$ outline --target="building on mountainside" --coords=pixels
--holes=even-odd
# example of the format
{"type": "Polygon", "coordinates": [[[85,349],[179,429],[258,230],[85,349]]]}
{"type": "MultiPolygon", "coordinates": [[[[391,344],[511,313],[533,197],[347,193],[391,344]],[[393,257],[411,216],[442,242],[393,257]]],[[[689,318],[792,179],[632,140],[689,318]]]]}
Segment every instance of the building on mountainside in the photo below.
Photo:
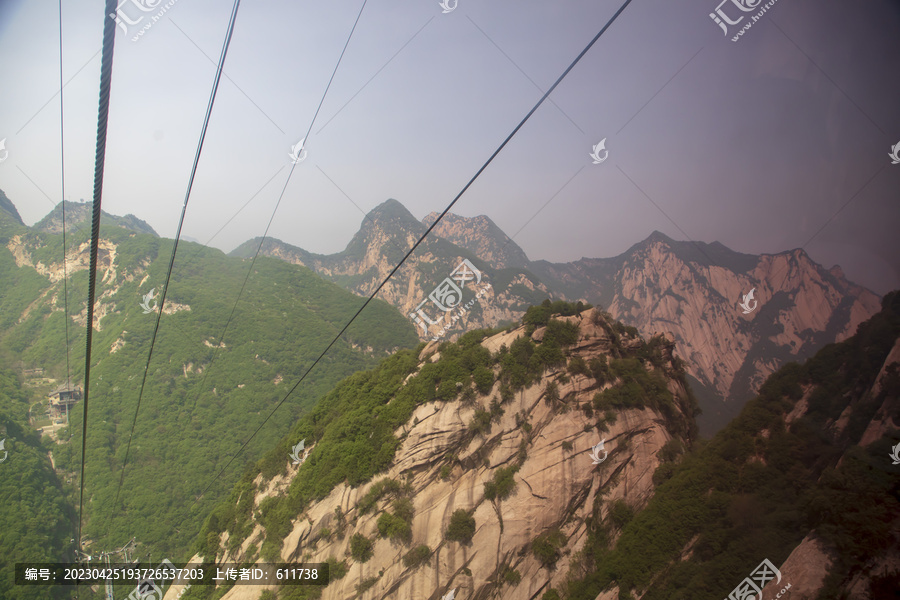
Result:
{"type": "Polygon", "coordinates": [[[83,396],[81,388],[76,386],[74,387],[65,383],[49,393],[52,419],[62,419],[64,416],[68,425],[68,414],[69,408],[81,400],[83,396]]]}

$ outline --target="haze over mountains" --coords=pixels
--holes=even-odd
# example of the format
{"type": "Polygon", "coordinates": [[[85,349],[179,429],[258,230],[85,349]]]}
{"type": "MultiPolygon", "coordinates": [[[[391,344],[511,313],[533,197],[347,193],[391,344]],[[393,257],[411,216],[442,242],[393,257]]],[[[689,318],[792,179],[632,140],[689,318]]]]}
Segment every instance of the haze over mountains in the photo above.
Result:
{"type": "MultiPolygon", "coordinates": [[[[825,344],[852,336],[857,326],[878,311],[880,296],[847,280],[839,267],[827,269],[815,263],[802,249],[757,256],[734,252],[720,243],[680,242],[656,232],[615,258],[586,258],[566,264],[532,260],[486,216],[469,218],[448,214],[378,294],[408,316],[463,259],[470,259],[493,287],[463,315],[456,311],[443,313],[431,307],[430,317],[440,323],[418,332],[424,341],[448,326],[447,340],[474,328],[494,326],[521,318],[526,307],[548,297],[583,301],[604,307],[616,319],[633,326],[645,337],[667,330],[676,341],[676,352],[688,362],[688,373],[704,413],[699,419],[702,434],[709,435],[732,419],[768,376],[787,361],[806,359],[825,344]],[[756,308],[746,315],[738,305],[753,288],[756,308]]],[[[421,223],[396,200],[388,200],[371,211],[344,251],[333,255],[317,255],[274,239],[266,239],[261,248],[263,254],[306,266],[359,295],[370,295],[438,215],[432,212],[421,223]]],[[[254,238],[230,253],[235,256],[252,256],[260,243],[254,238]]],[[[474,296],[472,287],[463,295],[467,301],[474,296]]]]}

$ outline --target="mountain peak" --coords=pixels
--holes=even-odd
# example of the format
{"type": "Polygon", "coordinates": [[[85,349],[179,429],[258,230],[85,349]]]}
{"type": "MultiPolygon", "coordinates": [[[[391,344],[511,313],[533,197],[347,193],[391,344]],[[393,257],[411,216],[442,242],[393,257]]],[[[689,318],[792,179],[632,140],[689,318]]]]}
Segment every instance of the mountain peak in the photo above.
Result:
{"type": "Polygon", "coordinates": [[[371,210],[366,216],[373,221],[378,222],[383,220],[387,220],[394,222],[416,223],[418,226],[418,221],[414,216],[402,203],[395,199],[390,198],[371,210]]]}
{"type": "MultiPolygon", "coordinates": [[[[527,268],[530,262],[523,250],[486,215],[480,215],[473,217],[465,217],[448,212],[433,230],[435,234],[469,251],[497,268],[527,268]]],[[[431,212],[423,220],[424,226],[429,226],[436,221],[441,213],[431,212]]]]}
{"type": "MultiPolygon", "coordinates": [[[[92,216],[92,210],[93,202],[76,203],[64,200],[65,204],[59,203],[43,218],[34,225],[34,229],[48,233],[57,234],[62,232],[63,214],[63,205],[65,208],[66,228],[76,228],[80,225],[84,224],[89,226],[92,216]]],[[[107,213],[101,210],[101,224],[115,226],[141,233],[146,233],[158,237],[157,233],[149,224],[132,214],[128,214],[123,217],[107,213]]]]}
{"type": "Polygon", "coordinates": [[[15,206],[2,190],[0,190],[0,212],[5,212],[17,223],[21,225],[25,225],[15,206]]]}
{"type": "Polygon", "coordinates": [[[676,241],[671,238],[658,230],[654,230],[645,240],[644,243],[663,242],[671,245],[676,241]]]}

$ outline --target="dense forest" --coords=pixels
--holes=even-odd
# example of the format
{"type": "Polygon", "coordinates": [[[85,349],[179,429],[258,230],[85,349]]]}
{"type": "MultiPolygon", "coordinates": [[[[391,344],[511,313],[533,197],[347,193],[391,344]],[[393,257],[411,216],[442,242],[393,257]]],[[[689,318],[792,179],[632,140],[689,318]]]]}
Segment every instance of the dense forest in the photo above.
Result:
{"type": "Polygon", "coordinates": [[[20,562],[60,562],[73,560],[70,541],[74,534],[76,516],[66,499],[64,490],[52,467],[48,454],[54,444],[48,441],[42,442],[40,434],[29,425],[27,415],[31,393],[22,387],[15,373],[3,368],[0,372],[0,440],[4,441],[4,450],[0,452],[0,543],[0,598],[12,600],[36,600],[68,598],[68,591],[58,587],[30,587],[13,585],[15,563],[20,562]]]}

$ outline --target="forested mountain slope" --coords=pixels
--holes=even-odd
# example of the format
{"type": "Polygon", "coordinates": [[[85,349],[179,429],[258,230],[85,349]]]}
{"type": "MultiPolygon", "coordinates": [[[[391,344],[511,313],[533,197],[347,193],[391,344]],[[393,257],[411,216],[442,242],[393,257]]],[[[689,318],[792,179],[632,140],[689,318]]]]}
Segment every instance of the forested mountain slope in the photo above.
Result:
{"type": "Polygon", "coordinates": [[[826,346],[804,365],[788,364],[770,377],[740,416],[678,466],[661,469],[654,478],[662,482],[648,506],[628,524],[615,546],[599,539],[586,546],[589,569],[575,575],[562,598],[585,600],[639,597],[648,600],[685,597],[725,598],[767,558],[781,573],[780,581],[769,581],[762,597],[771,599],[790,583],[789,598],[850,599],[854,600],[894,598],[900,587],[900,461],[892,460],[891,448],[900,442],[900,293],[894,292],[884,298],[882,311],[860,327],[856,335],[841,343],[826,346]]]}
{"type": "MultiPolygon", "coordinates": [[[[192,243],[181,242],[142,396],[140,392],[173,241],[115,226],[102,227],[97,281],[85,485],[85,536],[93,552],[117,548],[136,536],[141,557],[166,555],[175,560],[187,549],[212,506],[237,480],[244,465],[278,442],[295,420],[347,375],[373,366],[391,352],[417,343],[413,325],[383,301],[374,301],[267,423],[218,481],[213,479],[291,389],[365,300],[301,267],[265,257],[259,259],[236,306],[251,261],[225,256],[222,252],[192,243]]],[[[66,379],[66,320],[69,326],[69,362],[73,385],[83,384],[88,252],[88,231],[70,230],[64,271],[62,236],[29,228],[8,215],[0,224],[0,356],[25,368],[41,367],[58,385],[66,379]],[[64,284],[68,289],[69,306],[66,314],[64,284]]],[[[53,449],[59,471],[71,474],[81,469],[82,406],[76,404],[69,427],[58,432],[64,443],[53,449]]]]}
{"type": "MultiPolygon", "coordinates": [[[[87,202],[77,203],[66,201],[65,206],[66,231],[89,232],[91,228],[93,202],[87,202]]],[[[158,237],[154,229],[146,222],[131,214],[122,217],[101,211],[101,226],[115,226],[141,233],[146,233],[158,237]]],[[[59,203],[50,213],[34,224],[33,229],[41,232],[58,234],[62,233],[63,209],[63,203],[59,203]]]]}
{"type": "Polygon", "coordinates": [[[13,585],[15,562],[60,562],[73,559],[70,541],[76,528],[74,511],[66,500],[62,485],[52,467],[47,451],[52,444],[42,444],[40,435],[29,426],[27,416],[31,394],[23,388],[14,372],[0,368],[0,441],[3,448],[0,452],[0,550],[0,598],[11,600],[39,600],[67,598],[69,593],[58,587],[26,587],[13,585]]]}

